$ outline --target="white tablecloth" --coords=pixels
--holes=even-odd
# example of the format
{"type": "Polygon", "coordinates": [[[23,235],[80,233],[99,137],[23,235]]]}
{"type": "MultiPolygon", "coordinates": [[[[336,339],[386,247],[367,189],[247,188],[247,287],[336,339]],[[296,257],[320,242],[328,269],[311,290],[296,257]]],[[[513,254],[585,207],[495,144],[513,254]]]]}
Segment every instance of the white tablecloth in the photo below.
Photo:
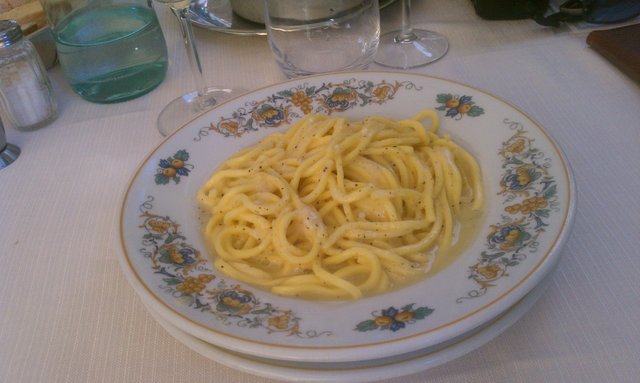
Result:
{"type": "MultiPolygon", "coordinates": [[[[586,34],[545,28],[527,20],[490,22],[477,18],[469,0],[414,1],[414,24],[444,33],[452,45],[445,59],[412,71],[452,79],[478,87],[510,102],[538,121],[560,143],[572,165],[577,185],[578,205],[574,229],[558,269],[545,294],[523,319],[485,346],[458,359],[424,372],[389,381],[398,382],[637,382],[640,378],[640,143],[640,87],[585,45],[586,34]]],[[[8,140],[23,149],[18,161],[0,172],[0,382],[266,382],[271,381],[234,370],[198,355],[171,337],[148,313],[120,270],[116,254],[118,202],[136,166],[162,139],[155,128],[156,118],[165,103],[192,88],[175,18],[164,9],[158,9],[172,59],[166,80],[153,93],[121,104],[97,105],[82,100],[64,83],[59,66],[50,71],[59,103],[60,117],[50,126],[26,133],[7,128],[8,140]]],[[[263,36],[238,36],[197,29],[197,36],[209,83],[251,90],[283,79],[263,36]]],[[[399,3],[383,10],[383,31],[398,26],[399,3]]]]}

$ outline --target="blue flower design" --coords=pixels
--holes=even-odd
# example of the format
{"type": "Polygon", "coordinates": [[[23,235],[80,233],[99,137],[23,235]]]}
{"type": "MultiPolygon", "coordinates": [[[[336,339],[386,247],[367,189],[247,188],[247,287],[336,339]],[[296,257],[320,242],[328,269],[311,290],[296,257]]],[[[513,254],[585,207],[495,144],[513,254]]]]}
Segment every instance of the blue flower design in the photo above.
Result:
{"type": "Polygon", "coordinates": [[[503,187],[511,191],[520,191],[527,190],[532,183],[537,180],[541,177],[541,173],[537,171],[535,167],[530,165],[523,165],[515,169],[515,171],[509,171],[504,177],[502,183],[503,187]]]}
{"type": "Polygon", "coordinates": [[[253,304],[254,298],[252,294],[243,290],[231,289],[230,290],[226,290],[217,295],[217,301],[218,299],[217,309],[222,312],[228,312],[237,315],[243,315],[249,312],[253,304]]]}
{"type": "Polygon", "coordinates": [[[281,109],[268,104],[265,104],[257,110],[256,109],[255,116],[256,120],[261,121],[267,126],[272,127],[278,126],[280,123],[286,119],[286,113],[281,109]]]}
{"type": "Polygon", "coordinates": [[[158,168],[156,172],[155,179],[156,184],[161,185],[167,184],[173,180],[177,185],[179,182],[181,177],[188,176],[193,166],[193,165],[187,163],[190,156],[186,150],[180,150],[171,157],[160,159],[158,163],[158,168]]]}
{"type": "Polygon", "coordinates": [[[476,117],[484,114],[484,109],[476,105],[472,98],[472,96],[466,95],[459,96],[446,93],[448,94],[438,94],[436,97],[436,101],[441,105],[435,108],[436,110],[445,111],[445,116],[453,118],[457,120],[461,119],[465,115],[472,117],[476,117]]]}
{"type": "Polygon", "coordinates": [[[393,306],[381,310],[379,314],[375,312],[371,314],[375,317],[372,319],[363,321],[357,324],[355,330],[362,332],[378,329],[383,330],[390,330],[394,332],[405,328],[407,324],[411,324],[423,319],[432,313],[434,309],[427,307],[422,307],[414,308],[414,303],[403,306],[401,309],[397,309],[393,306]]]}
{"type": "Polygon", "coordinates": [[[341,88],[337,88],[333,93],[325,98],[325,103],[331,110],[335,110],[344,111],[350,108],[352,103],[354,100],[354,94],[350,90],[341,88]]]}
{"type": "Polygon", "coordinates": [[[488,237],[490,248],[498,247],[500,250],[507,251],[514,251],[531,238],[531,234],[527,233],[522,226],[513,224],[511,225],[506,225],[499,228],[488,237]]]}
{"type": "Polygon", "coordinates": [[[392,307],[387,308],[389,309],[383,310],[382,311],[382,316],[389,318],[391,318],[391,322],[389,325],[389,329],[394,332],[404,328],[407,326],[404,322],[396,320],[395,318],[396,316],[399,312],[396,308],[392,307]]]}

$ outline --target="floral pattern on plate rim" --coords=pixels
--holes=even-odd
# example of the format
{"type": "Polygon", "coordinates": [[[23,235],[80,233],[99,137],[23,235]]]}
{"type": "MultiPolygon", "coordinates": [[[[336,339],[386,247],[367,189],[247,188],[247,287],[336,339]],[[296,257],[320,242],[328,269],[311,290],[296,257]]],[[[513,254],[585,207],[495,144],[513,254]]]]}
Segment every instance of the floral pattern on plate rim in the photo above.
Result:
{"type": "Polygon", "coordinates": [[[510,138],[503,142],[498,154],[502,159],[502,175],[497,194],[504,197],[502,203],[504,207],[500,222],[491,225],[489,233],[486,238],[486,250],[482,251],[477,263],[469,267],[469,278],[478,283],[478,288],[468,292],[466,296],[457,298],[456,302],[460,303],[466,299],[481,297],[501,278],[508,276],[508,270],[521,264],[529,255],[538,251],[538,239],[548,225],[548,219],[552,213],[560,211],[557,193],[557,183],[553,176],[549,175],[552,160],[534,146],[535,139],[528,137],[522,123],[506,119],[502,121],[514,132],[510,138]]]}
{"type": "Polygon", "coordinates": [[[239,137],[246,133],[263,128],[273,128],[289,123],[295,118],[299,118],[310,113],[321,113],[330,114],[368,105],[375,104],[382,104],[393,99],[397,92],[402,89],[419,91],[423,88],[410,81],[396,81],[390,82],[383,80],[377,83],[364,80],[349,79],[338,83],[324,82],[319,86],[312,86],[307,83],[303,83],[294,87],[277,92],[261,100],[248,102],[242,107],[237,108],[229,117],[220,117],[219,121],[210,122],[210,126],[201,128],[195,141],[199,141],[212,132],[216,132],[226,137],[239,137]]]}
{"type": "Polygon", "coordinates": [[[168,216],[163,216],[152,213],[154,197],[148,195],[146,200],[140,207],[142,222],[140,226],[146,232],[142,238],[141,254],[150,261],[154,274],[161,275],[162,284],[158,287],[175,299],[177,303],[204,312],[210,313],[219,321],[225,325],[234,325],[245,328],[264,329],[268,334],[277,333],[304,338],[311,338],[334,335],[331,331],[301,330],[302,319],[291,310],[277,307],[268,302],[264,302],[250,291],[237,284],[231,284],[227,281],[217,277],[207,265],[207,261],[197,249],[190,245],[187,239],[180,230],[180,225],[168,216]]]}

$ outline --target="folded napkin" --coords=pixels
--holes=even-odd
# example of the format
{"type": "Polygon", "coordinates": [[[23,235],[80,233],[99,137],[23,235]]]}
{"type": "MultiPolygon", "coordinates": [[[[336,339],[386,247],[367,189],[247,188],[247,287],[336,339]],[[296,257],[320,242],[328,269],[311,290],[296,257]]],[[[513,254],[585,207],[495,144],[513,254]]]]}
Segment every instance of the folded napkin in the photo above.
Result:
{"type": "Polygon", "coordinates": [[[612,63],[636,82],[640,83],[640,24],[636,24],[627,26],[603,30],[592,31],[588,35],[586,40],[590,47],[612,63]]]}

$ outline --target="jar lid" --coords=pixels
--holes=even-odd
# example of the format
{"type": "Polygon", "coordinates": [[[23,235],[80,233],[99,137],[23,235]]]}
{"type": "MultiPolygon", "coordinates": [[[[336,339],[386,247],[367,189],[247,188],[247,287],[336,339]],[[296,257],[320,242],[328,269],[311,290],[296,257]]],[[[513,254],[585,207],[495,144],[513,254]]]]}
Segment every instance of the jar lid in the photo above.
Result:
{"type": "Polygon", "coordinates": [[[4,47],[9,46],[19,41],[23,36],[22,30],[19,24],[14,20],[0,20],[0,47],[4,47]]]}

